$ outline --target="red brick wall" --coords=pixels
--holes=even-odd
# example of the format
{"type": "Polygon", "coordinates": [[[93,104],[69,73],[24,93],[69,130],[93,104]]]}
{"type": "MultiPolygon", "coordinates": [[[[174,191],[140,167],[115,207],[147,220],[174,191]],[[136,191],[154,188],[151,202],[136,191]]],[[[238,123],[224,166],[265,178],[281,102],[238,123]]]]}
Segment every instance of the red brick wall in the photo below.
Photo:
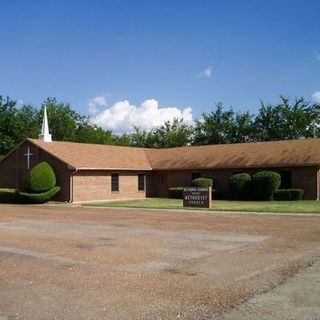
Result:
{"type": "Polygon", "coordinates": [[[296,167],[292,168],[270,168],[266,169],[262,168],[254,169],[242,169],[210,170],[197,170],[165,171],[151,172],[149,184],[151,188],[148,192],[148,196],[155,197],[168,197],[168,188],[179,186],[191,186],[191,176],[192,172],[201,172],[202,177],[214,178],[214,188],[222,190],[228,190],[229,177],[236,172],[245,172],[252,174],[260,170],[275,170],[273,171],[290,170],[292,173],[292,188],[300,188],[304,189],[304,199],[313,199],[311,200],[319,199],[320,187],[320,174],[318,168],[314,167],[296,167]]]}
{"type": "Polygon", "coordinates": [[[320,171],[316,168],[309,167],[305,168],[301,167],[303,168],[296,168],[292,170],[292,188],[300,188],[304,189],[304,199],[307,199],[314,200],[318,199],[318,192],[319,188],[318,171],[320,171]]]}
{"type": "Polygon", "coordinates": [[[73,200],[74,202],[85,201],[93,201],[113,199],[140,198],[146,198],[146,191],[138,191],[138,173],[144,173],[142,172],[120,171],[115,172],[99,170],[100,171],[86,170],[80,170],[74,174],[72,178],[73,200]],[[111,192],[111,173],[119,173],[119,192],[111,192]]]}
{"type": "Polygon", "coordinates": [[[16,169],[17,166],[16,161],[16,153],[11,153],[7,158],[3,159],[0,163],[0,188],[17,188],[18,186],[18,179],[17,175],[18,173],[16,169]]]}
{"type": "Polygon", "coordinates": [[[228,186],[228,181],[229,177],[233,174],[232,170],[177,170],[173,171],[162,171],[152,172],[150,176],[149,184],[152,188],[148,190],[148,196],[153,197],[168,197],[168,189],[172,187],[183,186],[190,186],[192,182],[192,172],[200,172],[202,177],[213,178],[215,188],[223,190],[227,190],[228,186]]]}
{"type": "Polygon", "coordinates": [[[57,185],[61,187],[61,192],[54,199],[58,201],[69,201],[70,197],[70,175],[72,171],[68,168],[66,164],[40,149],[31,143],[26,141],[5,159],[0,164],[0,187],[23,189],[25,186],[25,180],[28,172],[27,165],[27,158],[23,155],[27,152],[27,148],[30,147],[30,152],[34,154],[31,157],[31,168],[41,161],[46,161],[52,166],[55,172],[57,181],[57,185]]]}

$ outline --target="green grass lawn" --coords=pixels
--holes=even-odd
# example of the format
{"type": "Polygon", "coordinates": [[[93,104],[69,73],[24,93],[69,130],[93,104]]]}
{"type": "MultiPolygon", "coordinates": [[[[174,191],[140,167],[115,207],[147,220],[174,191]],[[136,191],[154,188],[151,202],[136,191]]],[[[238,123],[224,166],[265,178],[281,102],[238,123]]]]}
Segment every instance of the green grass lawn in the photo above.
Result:
{"type": "MultiPolygon", "coordinates": [[[[320,202],[311,200],[295,201],[236,201],[214,200],[213,199],[211,211],[229,211],[252,212],[288,213],[315,213],[320,214],[320,202]]],[[[194,210],[193,208],[183,208],[182,204],[182,200],[177,199],[157,198],[152,198],[148,199],[117,201],[95,203],[85,204],[90,206],[109,207],[147,208],[160,209],[190,209],[194,210]]],[[[196,210],[204,210],[196,208],[196,210]]]]}

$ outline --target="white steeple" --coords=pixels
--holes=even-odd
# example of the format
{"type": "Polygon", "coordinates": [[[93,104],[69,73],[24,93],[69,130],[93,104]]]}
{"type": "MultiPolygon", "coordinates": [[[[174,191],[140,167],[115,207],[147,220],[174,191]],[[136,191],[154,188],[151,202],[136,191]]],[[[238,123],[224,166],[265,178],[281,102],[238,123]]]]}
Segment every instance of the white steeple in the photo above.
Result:
{"type": "Polygon", "coordinates": [[[39,135],[39,139],[45,142],[52,142],[52,137],[50,133],[49,134],[49,129],[47,115],[46,105],[44,108],[44,112],[42,126],[41,134],[39,135]]]}

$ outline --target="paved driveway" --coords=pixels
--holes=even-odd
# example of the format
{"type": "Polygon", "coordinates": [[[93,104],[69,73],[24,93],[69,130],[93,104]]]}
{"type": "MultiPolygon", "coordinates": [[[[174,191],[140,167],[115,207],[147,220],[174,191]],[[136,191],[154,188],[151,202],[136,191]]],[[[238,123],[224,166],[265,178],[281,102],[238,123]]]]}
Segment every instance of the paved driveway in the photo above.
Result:
{"type": "Polygon", "coordinates": [[[194,212],[153,211],[126,209],[91,208],[66,206],[18,206],[0,205],[0,320],[15,319],[87,319],[212,319],[224,317],[225,311],[242,302],[272,288],[319,259],[320,231],[320,216],[288,216],[217,214],[194,212]]]}

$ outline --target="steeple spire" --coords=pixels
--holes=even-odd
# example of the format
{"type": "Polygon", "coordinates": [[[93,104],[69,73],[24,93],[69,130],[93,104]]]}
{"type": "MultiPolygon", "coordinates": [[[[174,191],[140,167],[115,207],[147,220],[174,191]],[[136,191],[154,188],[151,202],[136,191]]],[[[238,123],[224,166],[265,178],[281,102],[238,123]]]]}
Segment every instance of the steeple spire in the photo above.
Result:
{"type": "Polygon", "coordinates": [[[39,139],[45,142],[52,142],[52,137],[50,133],[49,134],[49,129],[47,115],[46,105],[44,108],[44,113],[43,117],[42,126],[41,134],[39,135],[39,139]]]}

